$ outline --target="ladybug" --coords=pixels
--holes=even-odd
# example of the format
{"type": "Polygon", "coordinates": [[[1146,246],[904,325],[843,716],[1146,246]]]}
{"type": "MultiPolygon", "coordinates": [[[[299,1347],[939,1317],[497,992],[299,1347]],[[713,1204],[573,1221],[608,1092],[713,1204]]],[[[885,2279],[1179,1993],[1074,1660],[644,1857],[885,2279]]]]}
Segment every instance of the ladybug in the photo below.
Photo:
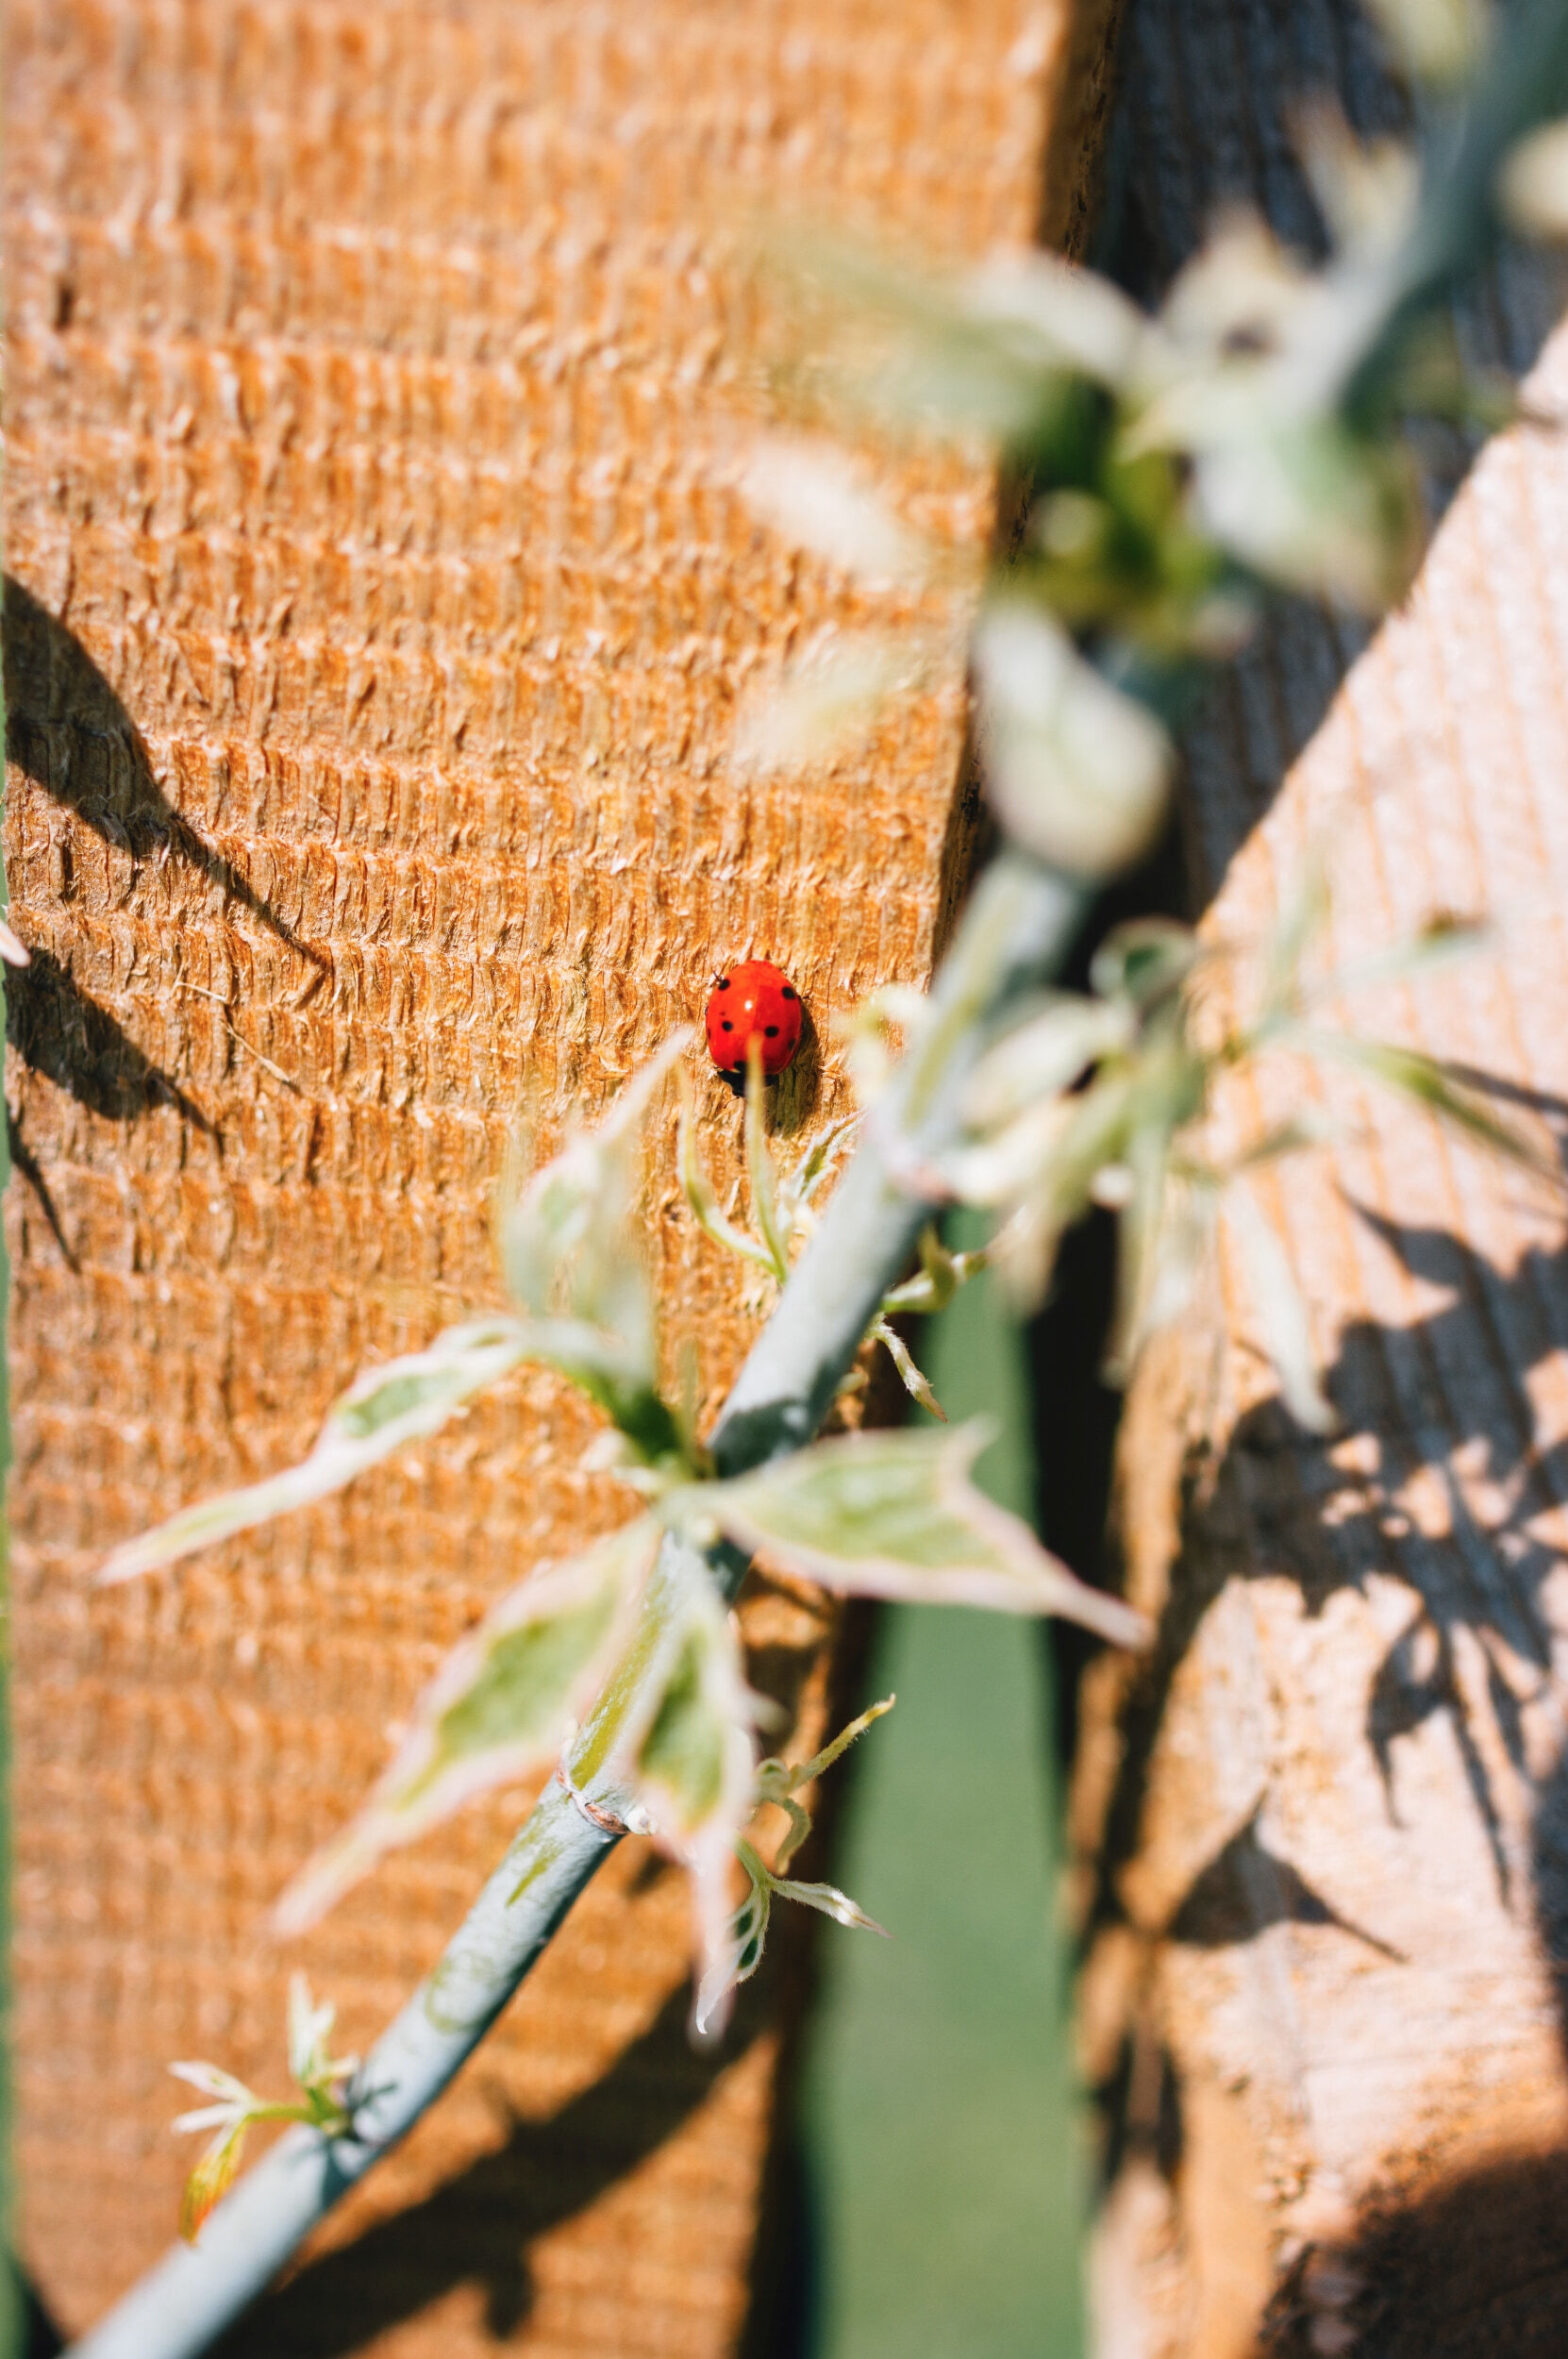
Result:
{"type": "Polygon", "coordinates": [[[799,995],[782,970],[767,960],[749,960],[716,977],[705,1011],[706,1035],[711,1056],[723,1079],[737,1097],[745,1094],[748,1048],[753,1039],[759,1042],[762,1071],[766,1080],[775,1080],[794,1060],[802,1034],[803,1012],[799,995]]]}

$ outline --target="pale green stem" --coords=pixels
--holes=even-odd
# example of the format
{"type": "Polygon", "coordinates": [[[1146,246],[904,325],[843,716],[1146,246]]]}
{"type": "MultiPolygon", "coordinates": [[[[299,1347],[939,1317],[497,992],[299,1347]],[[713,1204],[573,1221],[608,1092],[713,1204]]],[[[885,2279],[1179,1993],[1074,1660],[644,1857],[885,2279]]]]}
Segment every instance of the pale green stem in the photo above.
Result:
{"type": "Polygon", "coordinates": [[[314,2226],[403,2135],[438,2096],[497,2016],[617,1837],[592,1823],[553,1780],[478,1898],[438,1966],[375,2045],[356,2084],[353,2134],[330,2135],[303,2125],[286,2132],[212,2212],[195,2245],[177,2244],[73,2350],[77,2359],[194,2359],[264,2289],[314,2226]]]}

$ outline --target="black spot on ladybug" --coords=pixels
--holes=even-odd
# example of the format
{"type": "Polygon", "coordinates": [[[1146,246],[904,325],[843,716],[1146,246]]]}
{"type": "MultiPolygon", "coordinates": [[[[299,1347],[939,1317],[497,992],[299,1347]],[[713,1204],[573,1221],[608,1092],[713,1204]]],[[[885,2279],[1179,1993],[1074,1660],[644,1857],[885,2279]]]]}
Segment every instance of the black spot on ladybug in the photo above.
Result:
{"type": "Polygon", "coordinates": [[[729,976],[720,976],[717,981],[715,988],[721,991],[729,990],[730,986],[731,980],[729,976]]]}
{"type": "Polygon", "coordinates": [[[798,995],[793,986],[785,984],[782,995],[786,1000],[795,1000],[798,995]]]}
{"type": "Polygon", "coordinates": [[[721,1026],[722,1030],[727,1033],[733,1031],[734,1027],[732,1022],[728,1019],[724,1019],[721,1026]]]}
{"type": "Polygon", "coordinates": [[[777,1038],[780,1029],[778,1025],[770,1024],[765,1027],[765,1036],[769,1038],[777,1038]]]}

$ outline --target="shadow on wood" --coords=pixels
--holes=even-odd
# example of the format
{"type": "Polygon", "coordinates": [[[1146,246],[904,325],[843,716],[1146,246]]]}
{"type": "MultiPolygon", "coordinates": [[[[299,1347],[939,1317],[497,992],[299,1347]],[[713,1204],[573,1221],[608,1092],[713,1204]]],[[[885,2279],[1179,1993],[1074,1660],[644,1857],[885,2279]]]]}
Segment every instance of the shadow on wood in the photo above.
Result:
{"type": "Polygon", "coordinates": [[[706,2100],[719,2075],[733,2066],[757,2035],[763,2007],[746,1992],[729,2037],[716,2052],[695,2052],[686,2037],[691,1994],[683,1984],[605,2076],[544,2121],[511,2121],[505,2141],[404,2210],[306,2264],[214,2348],[217,2359],[344,2359],[465,2282],[483,2285],[487,2329],[498,2341],[511,2337],[529,2315],[533,2294],[526,2249],[535,2238],[587,2207],[657,2148],[706,2100]]]}
{"type": "Polygon", "coordinates": [[[111,844],[137,858],[174,855],[194,866],[230,900],[303,958],[320,963],[229,860],[206,844],[169,801],[154,776],[144,742],[118,694],[79,639],[9,574],[3,584],[3,641],[7,756],[36,786],[71,809],[111,844]]]}

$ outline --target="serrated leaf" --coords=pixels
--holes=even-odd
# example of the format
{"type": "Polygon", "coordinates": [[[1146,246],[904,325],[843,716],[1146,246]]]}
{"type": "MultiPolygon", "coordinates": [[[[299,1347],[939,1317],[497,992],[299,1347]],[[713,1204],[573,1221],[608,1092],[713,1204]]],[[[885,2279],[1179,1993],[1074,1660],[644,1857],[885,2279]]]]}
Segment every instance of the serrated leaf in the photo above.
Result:
{"type": "MultiPolygon", "coordinates": [[[[660,1671],[646,1683],[653,1701],[626,1726],[619,1748],[619,1771],[631,1788],[640,1816],[661,1847],[685,1867],[691,1881],[698,1961],[698,1995],[709,1986],[714,1967],[725,1955],[731,1869],[736,1843],[753,1804],[754,1749],[751,1732],[757,1705],[743,1678],[738,1641],[729,1615],[699,1554],[681,1547],[676,1575],[679,1585],[663,1639],[660,1671]]],[[[725,2008],[720,1996],[698,2030],[720,2030],[725,2008]]],[[[715,1486],[703,1484],[685,1495],[705,1501],[715,1486]]]]}
{"type": "Polygon", "coordinates": [[[1486,48],[1492,29],[1491,12],[1484,0],[1367,0],[1368,9],[1381,31],[1397,66],[1414,80],[1446,86],[1463,82],[1475,69],[1486,48]]]}
{"type": "Polygon", "coordinates": [[[923,1408],[941,1423],[947,1423],[947,1417],[929,1381],[919,1367],[903,1340],[885,1318],[878,1317],[868,1332],[887,1349],[907,1393],[923,1408]]]}
{"type": "Polygon", "coordinates": [[[1094,1062],[1131,1044],[1135,1021],[1128,1007],[1066,993],[1052,996],[985,1050],[965,1086],[961,1109],[966,1123],[985,1131],[1014,1119],[1036,1104],[1069,1088],[1094,1062]]]}
{"type": "Polygon", "coordinates": [[[1026,850],[1074,873],[1099,879],[1131,864],[1151,846],[1163,819],[1175,752],[1167,731],[1147,708],[1119,690],[1080,654],[1067,634],[1041,610],[1013,598],[992,602],[979,619],[972,650],[979,701],[979,735],[988,796],[1006,832],[1026,850]]]}
{"type": "Polygon", "coordinates": [[[1546,124],[1516,144],[1506,158],[1499,179],[1499,195],[1504,210],[1513,226],[1528,236],[1543,239],[1568,239],[1568,119],[1560,119],[1546,124]]]}
{"type": "Polygon", "coordinates": [[[1330,973],[1308,995],[1312,1001],[1386,985],[1407,982],[1496,945],[1496,929],[1490,921],[1442,913],[1429,920],[1412,937],[1368,958],[1330,973]]]}
{"type": "Polygon", "coordinates": [[[1095,950],[1089,971],[1092,990],[1103,999],[1125,1001],[1138,1010],[1145,1010],[1180,985],[1203,955],[1203,947],[1192,929],[1173,920],[1146,918],[1124,922],[1111,929],[1095,950]]]}
{"type": "MultiPolygon", "coordinates": [[[[968,1480],[968,1469],[988,1438],[985,1426],[972,1424],[953,1432],[864,1433],[823,1441],[751,1474],[685,1493],[734,1541],[838,1590],[917,1602],[977,1605],[1007,1611],[1061,1613],[1121,1644],[1142,1645],[1148,1634],[1143,1619],[1120,1601],[1085,1585],[1041,1546],[1024,1523],[983,1497],[968,1480]]],[[[678,1499],[665,1502],[669,1513],[684,1512],[678,1499]]]]}
{"type": "Polygon", "coordinates": [[[899,636],[862,632],[826,640],[790,666],[777,681],[751,693],[738,716],[732,741],[732,761],[739,771],[765,774],[801,769],[834,759],[868,736],[890,696],[916,685],[930,661],[930,651],[922,637],[909,631],[899,636]]]}
{"type": "Polygon", "coordinates": [[[831,1918],[835,1922],[847,1928],[865,1930],[889,1939],[888,1930],[872,1918],[838,1888],[826,1883],[797,1881],[775,1877],[771,1882],[774,1895],[797,1902],[831,1918]]]}
{"type": "Polygon", "coordinates": [[[189,1507],[155,1529],[113,1551],[99,1574],[100,1586],[122,1582],[335,1492],[409,1441],[435,1432],[475,1394],[530,1356],[538,1356],[539,1332],[524,1321],[500,1317],[469,1322],[445,1331],[423,1352],[407,1355],[361,1375],[329,1411],[318,1440],[306,1460],[274,1476],[189,1507]]]}
{"type": "Polygon", "coordinates": [[[782,1286],[789,1274],[788,1242],[780,1224],[776,1192],[776,1174],[766,1133],[764,1108],[765,1100],[760,1039],[753,1035],[748,1045],[743,1124],[746,1162],[752,1212],[775,1277],[782,1286]]]}
{"type": "Polygon", "coordinates": [[[857,388],[882,415],[951,433],[1009,439],[1039,428],[1063,379],[1086,375],[1109,386],[1121,382],[1136,355],[1146,324],[1123,293],[1098,275],[1043,253],[1005,256],[960,279],[917,273],[863,246],[832,236],[818,236],[803,244],[797,236],[778,257],[788,268],[814,279],[838,304],[853,342],[845,358],[848,390],[857,388]]]}
{"type": "Polygon", "coordinates": [[[234,2180],[241,2162],[249,2125],[242,2120],[213,2141],[190,2174],[183,2191],[179,2220],[179,2233],[186,2242],[194,2244],[205,2221],[234,2180]]]}
{"type": "Polygon", "coordinates": [[[512,1181],[498,1219],[499,1244],[507,1284],[515,1299],[537,1320],[570,1321],[599,1332],[598,1363],[618,1370],[628,1380],[652,1381],[654,1349],[651,1297],[644,1262],[631,1233],[631,1215],[641,1183],[640,1130],[657,1091],[692,1037],[684,1026],[669,1036],[652,1059],[624,1084],[599,1124],[571,1135],[559,1153],[522,1182],[512,1181]]]}
{"type": "Polygon", "coordinates": [[[739,490],[751,509],[790,544],[813,552],[840,569],[870,583],[921,586],[932,571],[933,553],[869,486],[852,460],[836,444],[797,437],[769,436],[757,442],[740,477],[739,490]]]}
{"type": "Polygon", "coordinates": [[[1307,850],[1264,945],[1263,972],[1259,1022],[1265,1026],[1297,1003],[1303,959],[1327,923],[1331,906],[1327,868],[1320,846],[1307,850]]]}
{"type": "Polygon", "coordinates": [[[1349,1065],[1423,1107],[1463,1137],[1526,1168],[1558,1189],[1563,1182],[1559,1170],[1528,1136],[1516,1130],[1486,1104],[1472,1076],[1461,1080],[1440,1060],[1410,1048],[1331,1029],[1298,1025],[1278,1034],[1280,1044],[1310,1055],[1349,1065]]]}
{"type": "Polygon", "coordinates": [[[1115,1313],[1106,1352],[1106,1372],[1111,1383],[1125,1382],[1149,1330],[1149,1308],[1159,1270],[1159,1246],[1165,1218],[1171,1133],[1161,1125],[1150,1124],[1134,1130],[1125,1149],[1126,1192],[1119,1210],[1115,1313]]]}
{"type": "Polygon", "coordinates": [[[745,1233],[724,1212],[697,1152],[694,1109],[689,1081],[682,1069],[678,1131],[678,1174],[686,1201],[704,1234],[724,1249],[773,1272],[774,1262],[766,1247],[745,1233]]]}
{"type": "Polygon", "coordinates": [[[517,1781],[556,1755],[571,1720],[599,1684],[657,1548],[658,1527],[644,1515],[565,1564],[536,1571],[505,1594],[450,1655],[416,1707],[412,1727],[357,1816],[305,1868],[276,1905],[273,1924],[279,1933],[294,1934],[309,1926],[390,1849],[408,1843],[481,1792],[517,1781]]]}
{"type": "Polygon", "coordinates": [[[253,2093],[246,2085],[224,2069],[204,2060],[180,2060],[170,2064],[168,2068],[171,2075],[231,2108],[235,2106],[247,2107],[254,2102],[253,2093]]]}

